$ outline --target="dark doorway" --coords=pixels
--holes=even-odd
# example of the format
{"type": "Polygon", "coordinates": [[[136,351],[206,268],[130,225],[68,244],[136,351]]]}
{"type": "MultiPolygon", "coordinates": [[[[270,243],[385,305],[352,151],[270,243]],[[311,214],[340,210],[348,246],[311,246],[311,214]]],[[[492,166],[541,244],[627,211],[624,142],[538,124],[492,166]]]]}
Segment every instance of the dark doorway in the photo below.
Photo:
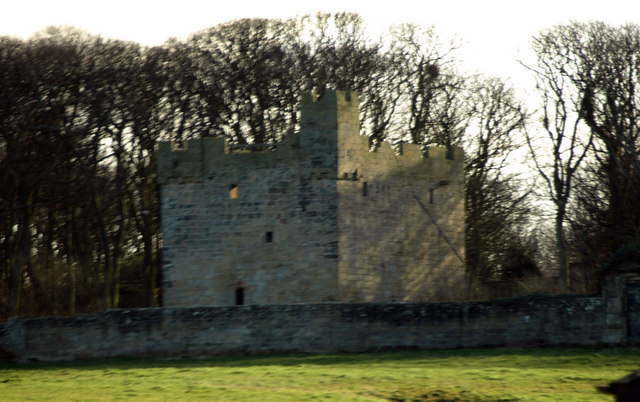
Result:
{"type": "Polygon", "coordinates": [[[235,304],[238,305],[243,305],[244,303],[244,288],[242,287],[240,287],[236,289],[235,294],[235,304]]]}

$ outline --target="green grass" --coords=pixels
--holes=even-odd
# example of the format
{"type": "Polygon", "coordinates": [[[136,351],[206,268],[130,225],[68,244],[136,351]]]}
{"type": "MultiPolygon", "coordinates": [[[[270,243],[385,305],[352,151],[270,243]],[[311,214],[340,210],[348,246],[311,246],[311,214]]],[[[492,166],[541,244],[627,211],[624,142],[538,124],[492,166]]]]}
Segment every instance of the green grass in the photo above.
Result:
{"type": "Polygon", "coordinates": [[[311,356],[238,357],[203,360],[158,361],[133,359],[120,359],[59,363],[0,364],[0,400],[82,400],[261,400],[283,401],[318,400],[355,401],[375,400],[482,401],[605,401],[613,399],[597,392],[594,387],[622,377],[640,366],[640,349],[488,349],[483,350],[423,351],[311,356]]]}

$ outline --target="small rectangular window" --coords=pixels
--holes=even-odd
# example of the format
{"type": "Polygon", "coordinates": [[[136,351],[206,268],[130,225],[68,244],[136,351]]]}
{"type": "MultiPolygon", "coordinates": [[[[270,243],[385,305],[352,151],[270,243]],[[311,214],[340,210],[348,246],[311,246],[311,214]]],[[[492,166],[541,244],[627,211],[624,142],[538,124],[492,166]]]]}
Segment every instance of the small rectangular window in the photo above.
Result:
{"type": "Polygon", "coordinates": [[[367,196],[368,190],[367,186],[367,182],[363,182],[362,191],[362,196],[367,196]]]}
{"type": "Polygon", "coordinates": [[[238,305],[243,305],[244,303],[244,288],[242,287],[238,287],[240,288],[236,288],[235,295],[235,304],[238,305]]]}
{"type": "Polygon", "coordinates": [[[229,188],[229,198],[232,199],[237,199],[238,197],[238,188],[237,184],[231,184],[229,188]]]}
{"type": "Polygon", "coordinates": [[[269,231],[267,231],[265,237],[265,241],[268,243],[272,243],[273,241],[273,232],[269,231]]]}
{"type": "Polygon", "coordinates": [[[454,149],[450,147],[446,149],[446,159],[449,160],[454,160],[454,149]]]}

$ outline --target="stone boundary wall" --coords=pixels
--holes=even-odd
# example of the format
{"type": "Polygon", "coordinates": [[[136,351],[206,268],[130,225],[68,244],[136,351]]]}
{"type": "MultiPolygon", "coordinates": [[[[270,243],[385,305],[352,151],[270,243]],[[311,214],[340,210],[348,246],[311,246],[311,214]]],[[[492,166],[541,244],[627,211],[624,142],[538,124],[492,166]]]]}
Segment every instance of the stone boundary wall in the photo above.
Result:
{"type": "Polygon", "coordinates": [[[0,325],[0,356],[20,361],[49,361],[133,356],[161,358],[197,358],[220,355],[241,354],[358,352],[397,349],[430,349],[504,347],[621,345],[640,342],[636,329],[640,320],[640,282],[617,281],[612,286],[624,291],[610,296],[623,303],[611,303],[603,297],[532,297],[486,302],[448,303],[337,303],[178,308],[155,308],[111,311],[100,313],[67,317],[17,318],[0,325]]]}

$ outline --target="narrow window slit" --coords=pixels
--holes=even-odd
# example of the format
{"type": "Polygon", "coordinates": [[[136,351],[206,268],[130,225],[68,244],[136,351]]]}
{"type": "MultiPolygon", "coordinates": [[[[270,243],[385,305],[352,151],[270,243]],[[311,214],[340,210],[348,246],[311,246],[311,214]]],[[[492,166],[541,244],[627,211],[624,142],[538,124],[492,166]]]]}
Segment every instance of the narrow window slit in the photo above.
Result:
{"type": "Polygon", "coordinates": [[[272,243],[273,241],[273,232],[269,231],[267,231],[265,237],[265,241],[268,243],[272,243]]]}
{"type": "Polygon", "coordinates": [[[362,196],[367,196],[368,193],[367,182],[363,182],[362,192],[362,196]]]}

